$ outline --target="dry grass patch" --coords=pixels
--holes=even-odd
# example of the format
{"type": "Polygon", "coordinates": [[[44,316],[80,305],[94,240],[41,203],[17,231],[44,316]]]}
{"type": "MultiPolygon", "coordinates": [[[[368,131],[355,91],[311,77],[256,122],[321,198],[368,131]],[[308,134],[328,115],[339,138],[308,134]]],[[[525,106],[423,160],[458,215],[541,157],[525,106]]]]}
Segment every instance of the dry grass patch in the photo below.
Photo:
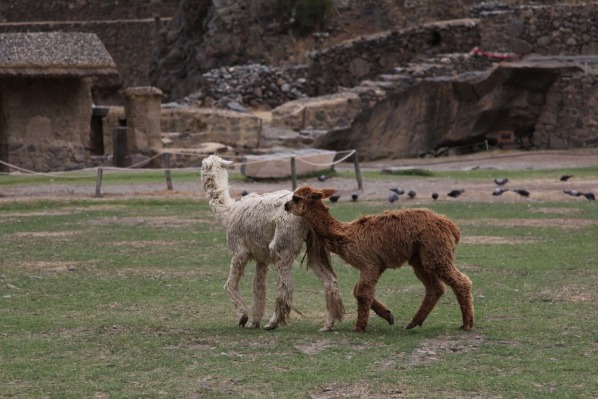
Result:
{"type": "Polygon", "coordinates": [[[579,208],[551,208],[546,207],[542,208],[534,208],[530,210],[535,213],[552,214],[566,214],[577,213],[583,211],[579,208]]]}
{"type": "Polygon", "coordinates": [[[81,266],[82,264],[81,262],[71,261],[35,261],[31,262],[10,262],[6,264],[6,268],[12,268],[19,269],[17,268],[32,270],[57,271],[64,271],[81,266]]]}
{"type": "Polygon", "coordinates": [[[537,240],[522,238],[509,238],[505,237],[483,236],[463,236],[460,241],[460,243],[467,244],[523,244],[536,243],[537,240]]]}
{"type": "Polygon", "coordinates": [[[576,229],[596,225],[598,221],[585,219],[563,219],[559,218],[553,219],[504,219],[488,218],[486,219],[477,219],[473,220],[465,219],[460,219],[455,222],[459,225],[484,226],[509,227],[552,227],[566,229],[576,229]]]}
{"type": "Polygon", "coordinates": [[[36,232],[21,232],[9,234],[5,235],[4,238],[9,240],[13,239],[28,238],[43,238],[66,237],[71,237],[80,233],[81,232],[75,231],[71,231],[49,232],[40,231],[36,232]]]}
{"type": "Polygon", "coordinates": [[[190,226],[203,223],[213,224],[213,220],[198,219],[186,218],[174,216],[169,217],[163,216],[136,216],[132,217],[128,217],[116,218],[118,217],[91,220],[84,223],[94,225],[104,225],[116,223],[123,226],[128,226],[147,225],[151,227],[162,227],[185,226],[190,226]]]}

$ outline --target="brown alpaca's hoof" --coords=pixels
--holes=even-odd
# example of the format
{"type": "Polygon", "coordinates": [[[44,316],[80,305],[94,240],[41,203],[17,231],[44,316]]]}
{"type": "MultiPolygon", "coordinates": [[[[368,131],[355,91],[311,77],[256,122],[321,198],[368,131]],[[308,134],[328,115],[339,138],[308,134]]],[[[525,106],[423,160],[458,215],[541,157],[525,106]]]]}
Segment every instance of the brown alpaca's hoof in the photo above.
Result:
{"type": "Polygon", "coordinates": [[[408,329],[411,329],[419,325],[420,326],[423,324],[421,323],[413,323],[413,322],[409,324],[404,328],[408,329]]]}
{"type": "Polygon", "coordinates": [[[467,331],[471,330],[473,326],[469,326],[463,325],[460,327],[459,328],[460,330],[467,331]]]}
{"type": "Polygon", "coordinates": [[[365,333],[365,329],[360,329],[362,328],[355,327],[352,331],[352,332],[359,333],[365,333]]]}
{"type": "Polygon", "coordinates": [[[241,327],[245,327],[246,324],[248,320],[248,315],[244,315],[239,319],[238,324],[241,327]]]}

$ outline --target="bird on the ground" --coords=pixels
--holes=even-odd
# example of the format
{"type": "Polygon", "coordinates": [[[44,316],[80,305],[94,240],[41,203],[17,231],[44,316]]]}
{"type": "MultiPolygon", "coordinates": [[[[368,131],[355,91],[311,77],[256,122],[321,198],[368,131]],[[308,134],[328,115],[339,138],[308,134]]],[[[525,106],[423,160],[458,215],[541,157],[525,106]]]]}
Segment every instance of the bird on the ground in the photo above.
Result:
{"type": "Polygon", "coordinates": [[[505,178],[501,179],[494,179],[494,182],[498,185],[503,185],[507,183],[508,182],[508,178],[505,178]]]}
{"type": "Polygon", "coordinates": [[[508,189],[500,188],[501,187],[494,189],[492,196],[498,196],[507,191],[508,191],[508,189]]]}
{"type": "Polygon", "coordinates": [[[328,177],[325,175],[320,175],[319,177],[318,175],[318,180],[322,182],[324,182],[328,177]]]}
{"type": "Polygon", "coordinates": [[[405,192],[402,188],[396,187],[398,188],[391,188],[390,191],[392,191],[398,195],[401,195],[405,193],[405,192]]]}
{"type": "Polygon", "coordinates": [[[351,195],[352,201],[357,201],[358,197],[358,194],[356,193],[354,193],[351,195]]]}
{"type": "Polygon", "coordinates": [[[564,175],[560,177],[560,181],[566,181],[572,177],[574,176],[571,175],[564,175]]]}
{"type": "Polygon", "coordinates": [[[390,195],[388,199],[390,203],[393,203],[399,200],[399,195],[395,193],[394,193],[390,195]]]}
{"type": "Polygon", "coordinates": [[[439,196],[438,193],[434,193],[436,192],[432,193],[432,198],[433,200],[437,200],[439,196]]]}
{"type": "Polygon", "coordinates": [[[592,193],[584,193],[583,195],[589,200],[594,200],[596,199],[594,194],[592,193]]]}
{"type": "Polygon", "coordinates": [[[340,197],[340,195],[333,195],[329,197],[329,200],[334,203],[336,203],[340,197]]]}
{"type": "Polygon", "coordinates": [[[460,196],[465,190],[463,189],[459,189],[461,190],[453,190],[447,194],[450,197],[456,198],[460,196]]]}
{"type": "Polygon", "coordinates": [[[410,190],[407,194],[410,199],[412,199],[416,197],[416,192],[412,190],[410,190]]]}
{"type": "Polygon", "coordinates": [[[515,192],[520,195],[524,197],[528,197],[530,195],[529,191],[521,189],[517,189],[519,190],[512,190],[515,192]]]}
{"type": "Polygon", "coordinates": [[[564,190],[563,192],[572,196],[579,196],[583,195],[583,194],[576,190],[564,190]]]}
{"type": "Polygon", "coordinates": [[[249,194],[246,190],[243,190],[242,192],[242,196],[245,196],[249,194]]]}

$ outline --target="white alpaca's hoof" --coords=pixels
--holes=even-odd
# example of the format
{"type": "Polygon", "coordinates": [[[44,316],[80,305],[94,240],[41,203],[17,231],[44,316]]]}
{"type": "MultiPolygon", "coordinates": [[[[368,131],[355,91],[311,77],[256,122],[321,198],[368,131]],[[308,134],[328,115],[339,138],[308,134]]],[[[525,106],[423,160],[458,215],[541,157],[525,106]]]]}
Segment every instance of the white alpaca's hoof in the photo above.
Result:
{"type": "Polygon", "coordinates": [[[279,326],[276,324],[268,323],[264,328],[264,330],[274,330],[279,326]]]}
{"type": "Polygon", "coordinates": [[[328,332],[333,330],[333,326],[326,326],[322,327],[322,328],[317,331],[319,332],[328,332]]]}
{"type": "Polygon", "coordinates": [[[255,329],[260,327],[260,323],[258,322],[254,322],[252,323],[248,326],[246,327],[250,329],[255,329]]]}

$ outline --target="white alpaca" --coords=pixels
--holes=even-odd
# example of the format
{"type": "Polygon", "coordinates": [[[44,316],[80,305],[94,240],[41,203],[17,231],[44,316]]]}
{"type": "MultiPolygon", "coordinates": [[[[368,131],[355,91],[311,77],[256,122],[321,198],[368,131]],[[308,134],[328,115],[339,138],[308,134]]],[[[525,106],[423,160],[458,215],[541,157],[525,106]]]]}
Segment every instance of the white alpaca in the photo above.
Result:
{"type": "Polygon", "coordinates": [[[332,329],[335,322],[342,320],[344,309],[335,272],[332,267],[329,252],[325,250],[321,242],[301,218],[287,213],[284,209],[284,204],[292,198],[293,192],[286,190],[258,195],[254,193],[246,196],[239,202],[231,198],[229,192],[227,167],[233,164],[213,154],[202,161],[201,179],[211,208],[226,231],[229,249],[233,255],[228,279],[224,287],[232,299],[239,318],[238,323],[244,327],[248,320],[247,310],[239,290],[239,283],[248,260],[256,260],[256,272],[253,284],[252,322],[249,327],[254,328],[259,327],[265,311],[268,265],[275,264],[278,277],[278,285],[274,311],[265,329],[269,331],[290,320],[290,312],[292,304],[293,282],[291,271],[293,262],[301,250],[303,243],[307,243],[307,266],[313,270],[324,286],[327,306],[326,325],[319,331],[328,331],[332,329]]]}

